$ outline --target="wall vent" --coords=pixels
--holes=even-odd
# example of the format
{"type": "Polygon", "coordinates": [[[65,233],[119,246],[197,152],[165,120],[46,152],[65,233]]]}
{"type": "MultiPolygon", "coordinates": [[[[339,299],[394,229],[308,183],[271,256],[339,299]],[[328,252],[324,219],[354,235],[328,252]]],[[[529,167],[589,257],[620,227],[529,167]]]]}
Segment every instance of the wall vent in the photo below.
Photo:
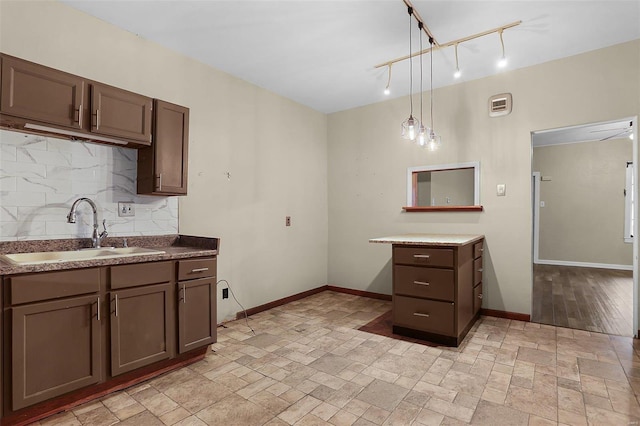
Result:
{"type": "Polygon", "coordinates": [[[495,117],[502,116],[510,114],[512,110],[512,97],[511,93],[504,93],[490,97],[489,102],[489,117],[495,117]]]}

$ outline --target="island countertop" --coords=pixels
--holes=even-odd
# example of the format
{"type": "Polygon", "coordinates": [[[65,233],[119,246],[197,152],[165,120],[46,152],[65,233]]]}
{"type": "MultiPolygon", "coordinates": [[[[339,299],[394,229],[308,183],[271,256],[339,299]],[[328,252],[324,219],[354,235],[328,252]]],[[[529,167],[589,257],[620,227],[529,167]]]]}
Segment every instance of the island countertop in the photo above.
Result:
{"type": "Polygon", "coordinates": [[[379,243],[399,245],[404,245],[419,246],[424,245],[455,246],[460,246],[475,242],[484,238],[484,235],[452,234],[437,234],[415,233],[408,234],[404,234],[369,239],[369,243],[379,243]]]}
{"type": "MultiPolygon", "coordinates": [[[[34,264],[28,265],[15,265],[6,261],[0,260],[0,276],[17,274],[107,266],[155,261],[194,258],[192,257],[215,256],[219,251],[219,238],[214,238],[180,235],[108,237],[102,245],[107,246],[122,247],[125,237],[129,246],[133,246],[157,249],[165,252],[160,254],[142,255],[128,257],[106,258],[98,258],[89,260],[34,264]]],[[[82,238],[78,239],[46,240],[17,241],[5,242],[0,243],[0,254],[64,250],[75,250],[90,247],[90,239],[82,238]]]]}

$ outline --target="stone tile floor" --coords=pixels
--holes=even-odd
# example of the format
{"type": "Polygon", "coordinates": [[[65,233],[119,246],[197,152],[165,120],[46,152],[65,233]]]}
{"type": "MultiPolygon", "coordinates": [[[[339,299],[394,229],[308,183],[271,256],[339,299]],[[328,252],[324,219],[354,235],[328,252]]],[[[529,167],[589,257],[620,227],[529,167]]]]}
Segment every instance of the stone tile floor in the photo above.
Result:
{"type": "Polygon", "coordinates": [[[256,333],[250,331],[244,320],[234,321],[219,329],[218,342],[202,361],[41,421],[41,425],[292,425],[454,425],[458,424],[519,425],[627,425],[640,423],[640,342],[627,338],[489,317],[479,319],[459,348],[432,347],[359,331],[359,327],[391,309],[389,302],[327,291],[253,316],[249,320],[256,333]]]}

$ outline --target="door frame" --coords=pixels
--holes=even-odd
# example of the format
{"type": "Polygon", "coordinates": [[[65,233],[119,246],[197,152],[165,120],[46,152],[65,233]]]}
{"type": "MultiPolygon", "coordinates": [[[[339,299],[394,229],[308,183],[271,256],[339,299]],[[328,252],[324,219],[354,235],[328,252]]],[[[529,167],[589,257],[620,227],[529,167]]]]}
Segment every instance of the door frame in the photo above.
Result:
{"type": "MultiPolygon", "coordinates": [[[[533,136],[536,131],[531,131],[531,174],[532,178],[531,183],[532,205],[532,218],[531,222],[532,230],[532,254],[531,277],[531,288],[533,294],[533,284],[534,280],[533,271],[534,264],[539,262],[539,229],[540,199],[540,172],[533,171],[533,136]]],[[[633,266],[633,316],[632,323],[633,327],[632,334],[634,338],[640,337],[640,325],[638,322],[638,300],[639,296],[638,283],[639,262],[638,223],[639,214],[638,201],[636,201],[636,205],[633,211],[633,233],[634,237],[632,250],[633,266]]],[[[630,117],[623,118],[616,120],[611,120],[600,122],[587,123],[584,125],[620,121],[633,121],[632,130],[634,137],[632,140],[632,159],[635,164],[640,164],[638,160],[638,140],[640,137],[638,130],[638,115],[630,117]]],[[[633,173],[634,189],[633,194],[634,200],[638,200],[639,189],[638,186],[638,167],[633,167],[633,173]]],[[[531,312],[533,312],[533,297],[531,297],[531,312]]],[[[566,126],[557,128],[557,130],[564,128],[576,126],[566,126]]]]}

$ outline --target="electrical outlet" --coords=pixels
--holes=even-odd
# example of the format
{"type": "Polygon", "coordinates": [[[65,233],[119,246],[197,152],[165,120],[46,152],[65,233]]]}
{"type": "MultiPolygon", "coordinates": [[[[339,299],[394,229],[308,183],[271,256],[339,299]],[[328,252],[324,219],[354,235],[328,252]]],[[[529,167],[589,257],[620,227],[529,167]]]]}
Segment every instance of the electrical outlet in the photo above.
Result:
{"type": "Polygon", "coordinates": [[[222,299],[227,299],[229,296],[228,292],[228,288],[223,288],[222,291],[222,299]]]}
{"type": "Polygon", "coordinates": [[[135,216],[135,212],[134,203],[132,202],[118,202],[118,216],[121,217],[131,217],[135,216]]]}
{"type": "Polygon", "coordinates": [[[291,226],[291,218],[290,216],[286,216],[285,221],[285,226],[291,226]]]}

